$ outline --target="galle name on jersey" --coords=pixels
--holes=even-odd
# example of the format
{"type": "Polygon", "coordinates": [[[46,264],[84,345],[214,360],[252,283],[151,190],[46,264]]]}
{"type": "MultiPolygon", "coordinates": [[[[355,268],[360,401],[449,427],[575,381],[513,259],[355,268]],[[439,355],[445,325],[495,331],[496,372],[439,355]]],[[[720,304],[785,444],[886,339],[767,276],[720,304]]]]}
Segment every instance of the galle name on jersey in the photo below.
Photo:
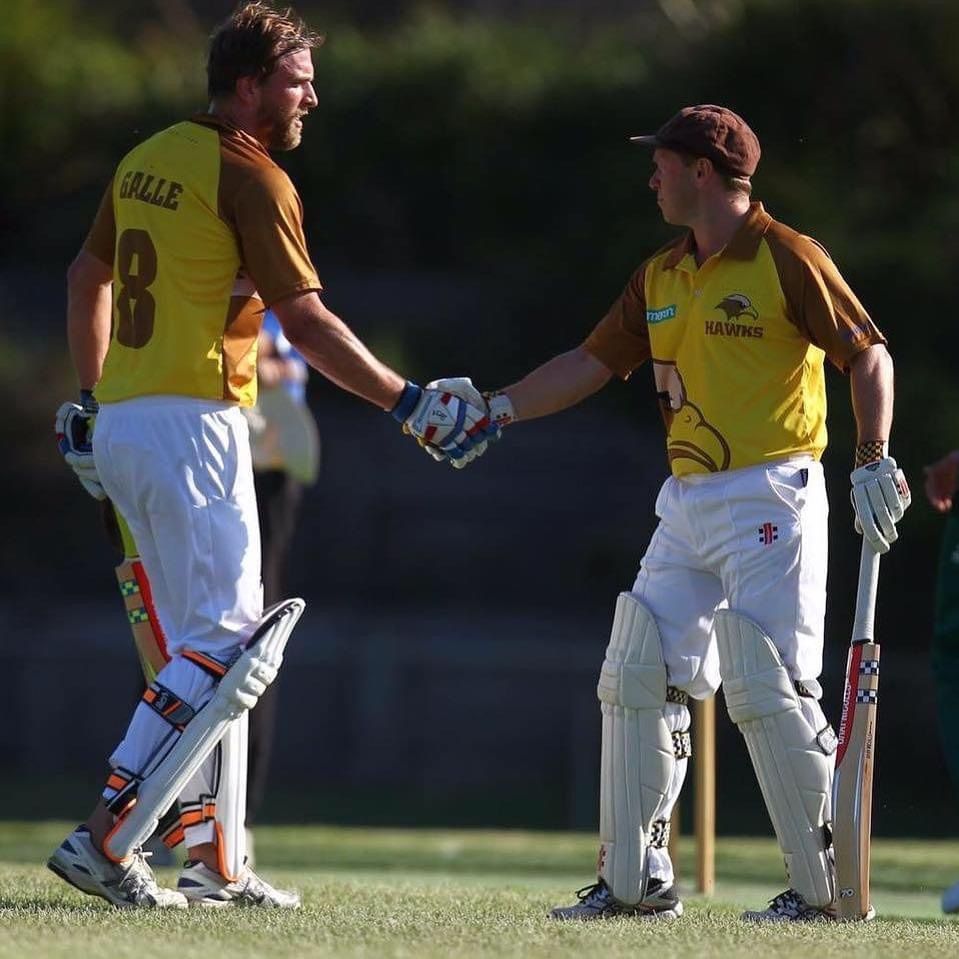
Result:
{"type": "Polygon", "coordinates": [[[138,171],[130,170],[123,177],[120,185],[119,194],[120,199],[134,199],[171,210],[177,210],[180,195],[183,191],[183,186],[179,182],[162,178],[157,178],[153,175],[138,171]]]}

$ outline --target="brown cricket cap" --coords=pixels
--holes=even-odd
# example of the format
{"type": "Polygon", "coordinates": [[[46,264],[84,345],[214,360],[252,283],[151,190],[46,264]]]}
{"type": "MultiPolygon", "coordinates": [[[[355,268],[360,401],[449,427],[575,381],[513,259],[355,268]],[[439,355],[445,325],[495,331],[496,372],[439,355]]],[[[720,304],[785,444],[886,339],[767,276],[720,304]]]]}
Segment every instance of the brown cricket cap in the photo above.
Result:
{"type": "Polygon", "coordinates": [[[684,107],[652,135],[630,137],[631,141],[656,148],[670,149],[711,160],[721,172],[738,177],[750,177],[756,170],[762,151],[757,137],[742,117],[727,108],[710,104],[684,107]]]}

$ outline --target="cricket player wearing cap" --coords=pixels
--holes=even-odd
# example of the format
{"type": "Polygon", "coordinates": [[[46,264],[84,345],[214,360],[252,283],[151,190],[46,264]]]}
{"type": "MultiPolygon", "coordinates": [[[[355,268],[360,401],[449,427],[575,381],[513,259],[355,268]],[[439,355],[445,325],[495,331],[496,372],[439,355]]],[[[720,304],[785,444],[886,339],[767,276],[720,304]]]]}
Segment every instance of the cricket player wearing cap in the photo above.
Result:
{"type": "MultiPolygon", "coordinates": [[[[879,553],[897,538],[896,524],[909,504],[908,486],[887,449],[893,408],[893,371],[885,340],[820,244],[773,219],[751,196],[751,180],[760,159],[760,142],[741,116],[721,106],[700,105],[684,108],[653,135],[632,138],[652,151],[653,171],[649,181],[664,219],[686,231],[639,266],[612,307],[580,346],[553,358],[504,390],[486,394],[491,415],[500,425],[555,413],[600,390],[614,375],[624,379],[649,360],[665,427],[670,474],[656,500],[658,523],[631,590],[620,594],[598,688],[602,714],[600,842],[596,882],[581,890],[576,903],[552,910],[552,918],[583,920],[627,914],[639,917],[677,917],[682,913],[667,849],[670,816],[680,793],[690,752],[688,699],[712,696],[722,682],[729,712],[746,743],[785,860],[790,888],[747,919],[783,921],[833,917],[835,897],[830,828],[831,784],[836,737],[820,707],[827,548],[827,500],[820,458],[826,445],[824,360],[849,373],[858,440],[851,486],[857,527],[879,553]]],[[[465,381],[461,394],[477,399],[465,381]]]]}

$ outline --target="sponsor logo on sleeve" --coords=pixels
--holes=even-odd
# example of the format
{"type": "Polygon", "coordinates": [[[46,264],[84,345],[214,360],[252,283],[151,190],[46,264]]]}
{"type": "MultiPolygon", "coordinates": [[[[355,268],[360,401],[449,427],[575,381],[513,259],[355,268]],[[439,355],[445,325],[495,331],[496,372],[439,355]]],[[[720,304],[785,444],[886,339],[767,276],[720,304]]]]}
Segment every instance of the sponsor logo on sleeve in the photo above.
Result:
{"type": "Polygon", "coordinates": [[[646,309],[646,319],[648,324],[655,324],[663,322],[673,318],[677,315],[677,311],[675,303],[662,308],[646,309]]]}

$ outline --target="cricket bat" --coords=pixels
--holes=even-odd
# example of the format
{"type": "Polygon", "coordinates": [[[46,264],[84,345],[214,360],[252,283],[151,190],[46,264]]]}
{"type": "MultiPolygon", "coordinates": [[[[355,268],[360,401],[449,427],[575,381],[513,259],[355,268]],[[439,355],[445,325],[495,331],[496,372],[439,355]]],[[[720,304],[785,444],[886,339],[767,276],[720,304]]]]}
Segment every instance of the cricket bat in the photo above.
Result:
{"type": "Polygon", "coordinates": [[[864,539],[862,546],[855,616],[847,665],[833,787],[833,835],[839,915],[841,919],[860,920],[866,918],[870,908],[870,861],[873,775],[876,744],[880,647],[874,640],[874,619],[880,557],[864,539]]]}
{"type": "Polygon", "coordinates": [[[134,539],[124,519],[109,500],[104,500],[102,517],[109,540],[123,553],[123,559],[115,568],[119,589],[124,601],[127,616],[147,685],[153,680],[169,659],[165,637],[154,606],[150,584],[142,565],[134,539]]]}

